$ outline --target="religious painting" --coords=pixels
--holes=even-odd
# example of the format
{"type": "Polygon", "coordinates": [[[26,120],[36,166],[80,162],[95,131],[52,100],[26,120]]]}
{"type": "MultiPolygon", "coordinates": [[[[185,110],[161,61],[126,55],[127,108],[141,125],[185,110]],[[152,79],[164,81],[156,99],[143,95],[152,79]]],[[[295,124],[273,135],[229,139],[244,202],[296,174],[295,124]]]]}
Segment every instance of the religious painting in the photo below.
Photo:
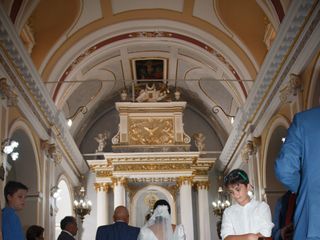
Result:
{"type": "Polygon", "coordinates": [[[136,80],[162,80],[167,78],[167,59],[159,58],[145,58],[141,59],[136,59],[132,60],[133,75],[133,79],[136,80]]]}

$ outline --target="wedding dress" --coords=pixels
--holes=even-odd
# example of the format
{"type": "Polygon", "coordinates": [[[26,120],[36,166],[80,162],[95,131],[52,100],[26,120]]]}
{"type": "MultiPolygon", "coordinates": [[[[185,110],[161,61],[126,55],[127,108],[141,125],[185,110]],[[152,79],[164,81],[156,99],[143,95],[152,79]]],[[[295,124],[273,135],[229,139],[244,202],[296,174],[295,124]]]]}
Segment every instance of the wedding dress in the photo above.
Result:
{"type": "Polygon", "coordinates": [[[159,206],[155,209],[153,214],[149,220],[144,227],[141,228],[140,233],[138,237],[138,240],[185,240],[186,238],[183,226],[181,225],[177,225],[174,230],[174,232],[171,223],[171,217],[168,211],[168,207],[163,205],[162,205],[160,206],[159,206]]]}

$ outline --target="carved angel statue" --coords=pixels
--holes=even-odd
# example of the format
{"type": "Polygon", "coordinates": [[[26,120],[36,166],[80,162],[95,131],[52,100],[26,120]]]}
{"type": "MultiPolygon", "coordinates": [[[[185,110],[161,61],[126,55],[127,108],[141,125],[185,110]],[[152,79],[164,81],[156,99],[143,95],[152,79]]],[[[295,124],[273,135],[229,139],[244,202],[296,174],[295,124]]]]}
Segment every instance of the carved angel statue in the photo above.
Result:
{"type": "Polygon", "coordinates": [[[203,133],[195,133],[193,137],[194,137],[196,148],[197,146],[198,151],[203,151],[205,147],[205,139],[206,139],[203,133]]]}
{"type": "Polygon", "coordinates": [[[107,140],[109,136],[109,132],[106,132],[102,133],[98,133],[98,135],[94,138],[98,143],[98,149],[97,147],[96,152],[103,152],[104,149],[107,143],[107,140]]]}

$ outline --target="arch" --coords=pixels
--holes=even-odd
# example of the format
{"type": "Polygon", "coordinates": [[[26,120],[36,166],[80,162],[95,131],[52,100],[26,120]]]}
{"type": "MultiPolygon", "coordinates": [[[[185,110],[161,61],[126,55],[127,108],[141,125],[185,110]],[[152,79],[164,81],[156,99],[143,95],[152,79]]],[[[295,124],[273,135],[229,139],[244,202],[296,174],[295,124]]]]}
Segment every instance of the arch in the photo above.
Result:
{"type": "Polygon", "coordinates": [[[272,213],[276,203],[276,201],[286,190],[282,184],[276,179],[274,171],[274,164],[282,145],[282,138],[285,138],[287,134],[287,130],[289,126],[289,120],[281,115],[277,115],[273,118],[272,118],[269,124],[268,131],[265,139],[265,143],[263,151],[263,161],[262,165],[263,167],[262,175],[263,184],[264,196],[268,201],[268,205],[269,203],[272,213]]]}
{"type": "Polygon", "coordinates": [[[308,97],[307,102],[306,109],[314,107],[320,105],[320,62],[320,55],[319,53],[317,60],[313,69],[310,81],[309,88],[306,92],[310,94],[307,94],[308,97]]]}
{"type": "Polygon", "coordinates": [[[19,153],[19,157],[15,162],[8,156],[6,163],[7,176],[6,177],[6,182],[12,180],[18,181],[24,183],[28,188],[28,197],[26,200],[25,208],[19,213],[20,217],[23,227],[26,228],[33,224],[40,224],[42,213],[41,214],[42,209],[41,204],[44,204],[40,193],[44,191],[41,187],[42,178],[40,170],[40,162],[37,147],[36,141],[32,133],[31,129],[24,120],[18,119],[13,122],[9,128],[8,134],[9,138],[16,140],[19,144],[17,149],[19,153]]]}
{"type": "Polygon", "coordinates": [[[73,199],[73,194],[72,188],[69,181],[66,176],[62,175],[58,178],[57,186],[60,190],[60,195],[57,199],[53,199],[54,202],[56,215],[55,216],[55,238],[56,240],[61,230],[60,227],[60,221],[66,216],[72,216],[73,214],[73,209],[72,205],[73,199]]]}
{"type": "Polygon", "coordinates": [[[144,221],[144,216],[143,211],[147,211],[147,210],[146,206],[144,209],[140,207],[139,208],[140,211],[138,213],[138,203],[141,203],[140,199],[145,196],[149,193],[154,193],[158,196],[162,197],[168,201],[171,207],[171,211],[172,221],[174,223],[176,223],[176,204],[175,200],[170,192],[166,189],[160,186],[153,185],[149,185],[141,189],[133,196],[131,205],[130,210],[130,222],[135,226],[143,226],[144,224],[143,219],[144,221]]]}

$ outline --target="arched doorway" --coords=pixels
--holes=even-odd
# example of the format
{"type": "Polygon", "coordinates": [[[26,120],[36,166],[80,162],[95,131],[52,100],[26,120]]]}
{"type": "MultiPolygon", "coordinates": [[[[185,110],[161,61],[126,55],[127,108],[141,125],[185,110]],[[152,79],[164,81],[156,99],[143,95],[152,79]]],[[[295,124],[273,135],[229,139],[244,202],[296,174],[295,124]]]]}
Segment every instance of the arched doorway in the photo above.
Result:
{"type": "Polygon", "coordinates": [[[58,198],[54,199],[55,203],[55,209],[56,213],[55,218],[55,238],[56,240],[61,231],[60,225],[60,221],[66,216],[72,216],[73,214],[72,201],[72,197],[70,189],[66,179],[62,177],[59,182],[57,186],[59,190],[59,194],[60,196],[58,198]]]}
{"type": "Polygon", "coordinates": [[[266,198],[270,207],[272,214],[273,214],[277,199],[281,197],[287,190],[285,188],[277,179],[275,175],[274,166],[276,160],[282,146],[284,140],[287,134],[287,126],[288,124],[286,120],[282,118],[280,118],[275,121],[270,129],[269,136],[267,139],[265,156],[265,171],[264,182],[266,198]]]}
{"type": "Polygon", "coordinates": [[[17,141],[19,144],[17,150],[19,154],[19,158],[16,160],[14,162],[10,156],[7,157],[6,169],[7,171],[6,182],[11,181],[16,181],[21,182],[28,187],[28,193],[24,209],[18,212],[24,229],[28,228],[31,224],[41,224],[41,215],[40,211],[42,198],[40,192],[41,192],[40,185],[40,173],[39,166],[37,158],[35,143],[29,129],[24,123],[19,121],[13,124],[10,133],[10,139],[17,141]]]}
{"type": "Polygon", "coordinates": [[[158,199],[165,199],[170,204],[171,210],[172,222],[176,224],[176,205],[173,197],[171,193],[166,189],[160,186],[152,185],[150,185],[143,188],[137,192],[134,196],[132,200],[131,208],[131,221],[134,226],[142,227],[145,223],[146,218],[145,220],[146,215],[150,212],[149,210],[158,199]]]}

